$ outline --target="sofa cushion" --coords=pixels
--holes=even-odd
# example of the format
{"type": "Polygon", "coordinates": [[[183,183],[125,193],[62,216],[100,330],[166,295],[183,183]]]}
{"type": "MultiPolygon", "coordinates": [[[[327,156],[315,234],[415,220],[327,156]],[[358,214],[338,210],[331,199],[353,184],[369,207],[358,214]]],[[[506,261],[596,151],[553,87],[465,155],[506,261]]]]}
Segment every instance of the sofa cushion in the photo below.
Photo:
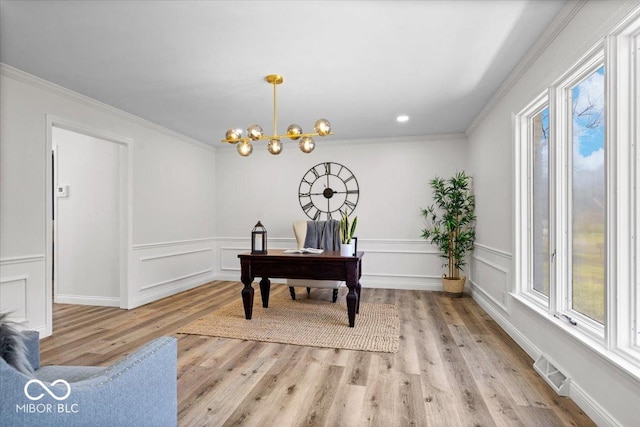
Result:
{"type": "Polygon", "coordinates": [[[33,370],[27,356],[27,350],[24,341],[24,335],[14,327],[14,323],[8,320],[9,313],[0,313],[0,356],[4,359],[6,363],[25,375],[31,375],[33,370]]]}

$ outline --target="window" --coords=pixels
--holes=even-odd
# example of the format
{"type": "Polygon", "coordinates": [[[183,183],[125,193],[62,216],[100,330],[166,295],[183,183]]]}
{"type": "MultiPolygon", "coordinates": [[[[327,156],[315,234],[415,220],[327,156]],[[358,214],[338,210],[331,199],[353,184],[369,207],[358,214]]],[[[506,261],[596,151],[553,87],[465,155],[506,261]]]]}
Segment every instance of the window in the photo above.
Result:
{"type": "Polygon", "coordinates": [[[521,226],[528,231],[521,238],[521,263],[525,264],[521,293],[540,308],[600,340],[604,340],[607,242],[606,238],[607,214],[605,160],[605,82],[604,49],[599,49],[577,66],[553,87],[522,111],[517,121],[520,125],[519,140],[521,162],[520,167],[521,181],[527,180],[521,187],[523,204],[521,226]]]}
{"type": "Polygon", "coordinates": [[[571,146],[570,166],[571,196],[569,210],[570,214],[570,254],[571,278],[568,308],[586,316],[599,323],[604,324],[605,274],[605,204],[605,189],[604,84],[604,65],[570,88],[569,94],[571,111],[571,140],[565,142],[571,146]]]}
{"type": "Polygon", "coordinates": [[[521,158],[520,175],[516,177],[516,185],[520,190],[521,203],[516,205],[516,232],[522,248],[523,262],[517,266],[522,287],[522,295],[541,308],[548,310],[551,285],[551,246],[550,189],[550,156],[549,97],[545,92],[524,109],[516,120],[516,129],[519,142],[515,148],[517,157],[521,158]]]}
{"type": "Polygon", "coordinates": [[[515,117],[516,142],[515,146],[516,166],[515,258],[516,298],[529,306],[622,367],[640,377],[640,239],[637,234],[640,228],[640,105],[640,8],[631,16],[515,117]]]}
{"type": "Polygon", "coordinates": [[[546,104],[541,111],[535,113],[529,120],[530,140],[533,147],[532,194],[533,217],[532,222],[533,259],[532,280],[532,290],[540,294],[545,298],[549,297],[550,286],[549,282],[550,278],[549,209],[549,108],[546,104]]]}

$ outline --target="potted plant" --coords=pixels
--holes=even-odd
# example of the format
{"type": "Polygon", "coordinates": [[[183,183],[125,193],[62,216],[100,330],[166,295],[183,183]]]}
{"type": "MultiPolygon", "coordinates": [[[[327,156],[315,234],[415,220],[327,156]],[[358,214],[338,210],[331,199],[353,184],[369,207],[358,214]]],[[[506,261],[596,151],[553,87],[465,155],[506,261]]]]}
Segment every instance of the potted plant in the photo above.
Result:
{"type": "Polygon", "coordinates": [[[346,208],[345,211],[341,213],[340,229],[341,247],[341,256],[354,256],[354,244],[351,243],[357,224],[357,216],[352,220],[354,221],[350,223],[348,215],[346,208]]]}
{"type": "Polygon", "coordinates": [[[443,286],[446,294],[461,298],[466,277],[459,274],[466,262],[466,254],[473,249],[475,237],[475,198],[470,192],[470,178],[462,171],[447,180],[436,177],[429,182],[433,192],[434,204],[425,209],[420,210],[428,225],[422,232],[421,236],[437,246],[441,253],[441,257],[447,260],[443,266],[448,267],[448,273],[443,275],[443,286]]]}

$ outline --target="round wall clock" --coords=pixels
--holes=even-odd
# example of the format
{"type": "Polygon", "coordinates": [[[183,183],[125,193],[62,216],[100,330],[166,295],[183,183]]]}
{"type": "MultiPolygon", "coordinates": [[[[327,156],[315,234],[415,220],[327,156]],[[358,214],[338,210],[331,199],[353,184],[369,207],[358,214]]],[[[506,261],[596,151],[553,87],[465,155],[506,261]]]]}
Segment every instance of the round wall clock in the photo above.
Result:
{"type": "Polygon", "coordinates": [[[346,167],[338,163],[330,162],[324,162],[316,165],[307,171],[302,178],[299,187],[299,199],[300,205],[307,216],[313,220],[332,219],[340,219],[341,213],[345,211],[349,214],[355,209],[359,198],[359,186],[354,174],[346,167]]]}

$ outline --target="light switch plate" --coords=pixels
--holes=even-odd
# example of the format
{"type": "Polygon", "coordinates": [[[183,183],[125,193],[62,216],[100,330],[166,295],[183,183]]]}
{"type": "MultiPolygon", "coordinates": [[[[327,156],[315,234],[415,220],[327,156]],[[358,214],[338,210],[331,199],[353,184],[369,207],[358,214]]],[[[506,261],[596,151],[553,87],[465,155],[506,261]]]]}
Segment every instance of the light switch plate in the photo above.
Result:
{"type": "Polygon", "coordinates": [[[68,185],[64,185],[62,186],[58,186],[56,189],[56,197],[68,197],[69,186],[68,185]]]}

